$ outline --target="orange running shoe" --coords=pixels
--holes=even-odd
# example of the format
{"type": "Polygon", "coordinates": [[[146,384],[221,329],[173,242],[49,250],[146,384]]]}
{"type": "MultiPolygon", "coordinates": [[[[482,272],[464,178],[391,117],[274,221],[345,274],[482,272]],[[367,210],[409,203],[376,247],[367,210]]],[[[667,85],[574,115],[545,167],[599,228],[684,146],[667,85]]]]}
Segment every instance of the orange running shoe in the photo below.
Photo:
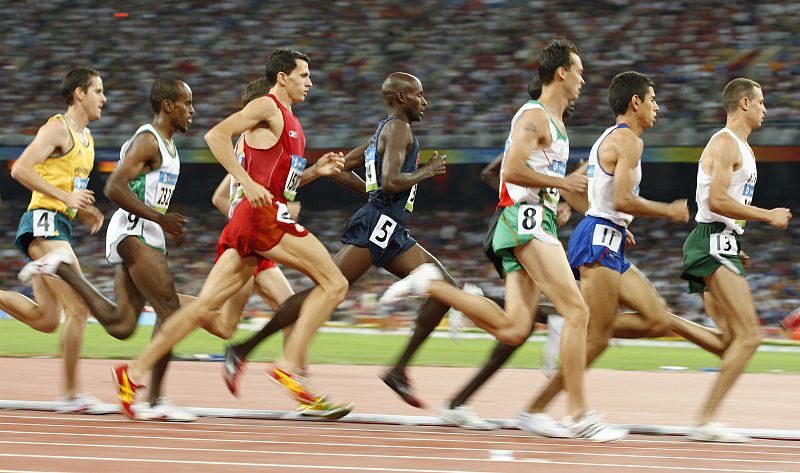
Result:
{"type": "Polygon", "coordinates": [[[317,396],[314,402],[309,404],[298,400],[297,412],[302,416],[325,418],[325,419],[336,420],[348,415],[353,409],[353,404],[349,403],[337,404],[327,399],[327,396],[317,396]]]}
{"type": "Polygon", "coordinates": [[[112,375],[113,381],[117,389],[117,394],[120,407],[122,413],[131,419],[137,419],[132,406],[135,400],[135,393],[145,385],[138,385],[132,381],[128,374],[128,364],[121,364],[112,368],[112,375]]]}
{"type": "Polygon", "coordinates": [[[310,392],[306,386],[290,374],[282,370],[273,364],[267,368],[265,373],[268,377],[277,383],[287,391],[293,397],[299,402],[307,404],[312,404],[317,400],[317,396],[315,396],[310,392]]]}

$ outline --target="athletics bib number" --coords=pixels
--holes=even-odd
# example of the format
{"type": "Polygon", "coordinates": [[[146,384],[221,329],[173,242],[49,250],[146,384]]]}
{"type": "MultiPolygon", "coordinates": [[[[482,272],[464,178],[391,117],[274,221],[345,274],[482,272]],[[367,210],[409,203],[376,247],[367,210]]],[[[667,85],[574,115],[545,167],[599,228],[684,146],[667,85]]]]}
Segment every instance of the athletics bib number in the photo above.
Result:
{"type": "Polygon", "coordinates": [[[302,174],[305,169],[307,162],[303,157],[292,155],[291,162],[291,166],[287,177],[283,194],[285,198],[292,201],[295,199],[297,190],[299,186],[302,174]]]}
{"type": "Polygon", "coordinates": [[[737,242],[733,235],[722,233],[710,234],[709,247],[710,253],[718,255],[735,256],[739,253],[737,242]]]}
{"type": "Polygon", "coordinates": [[[410,193],[406,203],[404,207],[408,212],[413,212],[415,200],[416,198],[417,188],[417,184],[414,184],[410,190],[410,193]]]}
{"type": "Polygon", "coordinates": [[[386,215],[381,215],[368,240],[383,249],[387,247],[390,239],[397,226],[397,222],[386,215]]]}
{"type": "Polygon", "coordinates": [[[376,150],[375,146],[369,146],[365,152],[365,176],[366,192],[374,191],[378,189],[375,160],[376,150]]]}
{"type": "Polygon", "coordinates": [[[155,200],[152,208],[162,214],[166,214],[178,179],[178,175],[164,172],[159,172],[159,177],[158,184],[156,188],[155,200]]]}
{"type": "Polygon", "coordinates": [[[56,235],[55,220],[56,211],[37,209],[33,211],[33,233],[34,237],[51,237],[56,235]]]}
{"type": "Polygon", "coordinates": [[[277,211],[276,220],[283,223],[296,223],[292,218],[287,205],[281,202],[276,203],[278,207],[277,211]]]}
{"type": "MultiPolygon", "coordinates": [[[[127,212],[127,218],[126,229],[128,232],[132,232],[137,229],[140,225],[139,225],[143,220],[137,215],[127,212]]],[[[141,231],[138,232],[141,233],[141,231]]]]}
{"type": "Polygon", "coordinates": [[[533,235],[536,229],[542,225],[543,212],[543,208],[537,208],[537,206],[528,204],[519,204],[517,228],[519,235],[533,235]]]}
{"type": "Polygon", "coordinates": [[[613,227],[600,224],[596,224],[594,230],[592,244],[594,246],[604,246],[617,253],[619,253],[623,237],[622,232],[613,227]]]}

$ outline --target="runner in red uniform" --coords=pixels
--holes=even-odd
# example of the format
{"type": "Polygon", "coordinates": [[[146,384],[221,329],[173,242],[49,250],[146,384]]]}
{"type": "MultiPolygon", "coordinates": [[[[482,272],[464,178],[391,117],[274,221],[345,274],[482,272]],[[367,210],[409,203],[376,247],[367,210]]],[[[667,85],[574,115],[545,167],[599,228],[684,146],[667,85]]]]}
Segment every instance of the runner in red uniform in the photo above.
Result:
{"type": "Polygon", "coordinates": [[[134,419],[130,407],[140,386],[134,380],[141,379],[149,372],[156,361],[193,330],[205,325],[215,317],[223,303],[245,285],[263,257],[299,270],[317,283],[302,307],[292,335],[285,345],[283,356],[270,367],[267,374],[282,386],[296,399],[309,405],[312,409],[329,411],[329,417],[340,417],[350,412],[352,405],[335,405],[324,396],[314,394],[293,375],[301,365],[306,348],[312,337],[344,298],[348,288],[347,280],[333,262],[326,248],[307,230],[292,220],[286,202],[294,199],[298,188],[320,176],[338,173],[345,163],[341,153],[327,153],[308,169],[304,158],[305,138],[301,126],[291,110],[292,103],[304,101],[311,84],[307,55],[288,49],[278,49],[266,60],[266,78],[273,84],[269,94],[253,101],[209,130],[205,138],[213,154],[242,187],[242,196],[219,239],[217,259],[196,301],[181,307],[164,325],[162,329],[135,361],[114,367],[113,375],[123,413],[134,419]],[[245,158],[243,167],[236,158],[230,139],[245,133],[245,158]]]}

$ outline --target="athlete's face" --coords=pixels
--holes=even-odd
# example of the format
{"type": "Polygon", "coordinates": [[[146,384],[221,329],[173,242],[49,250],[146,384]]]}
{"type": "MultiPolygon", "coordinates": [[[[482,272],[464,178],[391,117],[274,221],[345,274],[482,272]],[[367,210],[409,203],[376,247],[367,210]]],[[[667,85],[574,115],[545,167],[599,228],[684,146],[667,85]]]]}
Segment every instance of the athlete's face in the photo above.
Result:
{"type": "Polygon", "coordinates": [[[570,53],[571,59],[571,64],[569,69],[565,70],[564,82],[564,86],[570,101],[574,101],[579,97],[581,88],[585,83],[582,76],[583,72],[583,67],[580,57],[574,53],[570,53]]]}
{"type": "Polygon", "coordinates": [[[653,127],[656,121],[656,116],[659,109],[653,87],[648,87],[644,97],[639,102],[639,107],[637,111],[637,116],[640,123],[644,129],[653,127]]]}
{"type": "Polygon", "coordinates": [[[188,85],[182,82],[182,91],[179,97],[172,105],[171,113],[173,117],[173,123],[176,128],[185,133],[191,123],[194,112],[192,96],[192,92],[188,85]]]}
{"type": "Polygon", "coordinates": [[[756,86],[753,91],[753,99],[748,101],[749,107],[747,110],[747,117],[753,129],[756,129],[761,127],[766,114],[766,110],[762,88],[756,86]]]}
{"type": "Polygon", "coordinates": [[[76,97],[85,111],[89,120],[92,121],[99,119],[102,113],[102,108],[107,100],[104,94],[103,84],[102,79],[98,76],[93,76],[90,81],[87,90],[84,92],[81,88],[77,89],[76,97]]]}
{"type": "Polygon", "coordinates": [[[417,79],[405,92],[405,110],[408,116],[411,121],[420,121],[427,107],[427,102],[424,97],[421,83],[417,79]]]}
{"type": "Polygon", "coordinates": [[[312,85],[308,64],[305,60],[296,59],[296,66],[288,75],[282,72],[278,73],[278,80],[282,80],[290,99],[294,102],[300,102],[304,101],[307,94],[312,85]]]}

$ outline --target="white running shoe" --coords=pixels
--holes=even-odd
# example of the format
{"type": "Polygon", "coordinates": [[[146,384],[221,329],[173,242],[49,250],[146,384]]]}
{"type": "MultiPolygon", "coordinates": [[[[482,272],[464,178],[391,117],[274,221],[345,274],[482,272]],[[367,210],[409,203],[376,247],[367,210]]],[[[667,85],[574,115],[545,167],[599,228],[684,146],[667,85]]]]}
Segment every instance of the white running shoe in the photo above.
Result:
{"type": "MultiPolygon", "coordinates": [[[[464,313],[454,308],[451,308],[448,315],[448,328],[450,336],[453,341],[458,342],[465,323],[465,318],[464,313]]],[[[475,284],[465,283],[463,286],[462,290],[466,293],[482,297],[484,294],[481,288],[475,284]]]]}
{"type": "Polygon", "coordinates": [[[747,443],[753,440],[749,437],[732,430],[722,423],[716,422],[710,422],[693,427],[688,438],[695,441],[708,442],[731,443],[747,443]]]}
{"type": "Polygon", "coordinates": [[[445,401],[441,407],[439,418],[444,421],[467,429],[478,430],[495,430],[501,427],[497,424],[484,420],[476,415],[469,406],[464,405],[452,407],[449,401],[445,401]]]}
{"type": "Polygon", "coordinates": [[[196,415],[186,410],[173,405],[169,401],[166,397],[159,397],[156,405],[152,406],[148,403],[137,403],[133,407],[137,419],[171,422],[191,422],[197,419],[196,415]]]}
{"type": "Polygon", "coordinates": [[[407,297],[422,296],[427,296],[431,281],[443,279],[443,276],[437,266],[431,263],[424,263],[411,271],[409,275],[389,286],[380,299],[380,305],[386,305],[393,304],[407,297]]]}
{"type": "Polygon", "coordinates": [[[72,254],[68,251],[62,249],[58,249],[48,253],[44,256],[36,260],[27,263],[18,274],[18,278],[21,282],[26,283],[30,282],[34,275],[45,275],[54,276],[59,265],[63,263],[68,264],[73,262],[72,254]]]}
{"type": "Polygon", "coordinates": [[[60,404],[54,411],[62,413],[103,414],[117,412],[116,406],[111,405],[110,409],[103,402],[91,395],[84,393],[78,393],[70,397],[64,396],[59,396],[57,400],[60,404]]]}
{"type": "Polygon", "coordinates": [[[549,314],[547,320],[547,336],[542,354],[543,360],[542,364],[545,376],[551,378],[555,375],[558,369],[560,356],[560,344],[561,334],[564,322],[564,318],[556,314],[549,314]]]}
{"type": "Polygon", "coordinates": [[[606,424],[601,420],[601,416],[589,410],[578,422],[574,422],[569,416],[562,423],[569,428],[575,438],[585,439],[594,442],[612,442],[623,439],[629,434],[629,430],[618,426],[606,424]]]}
{"type": "Polygon", "coordinates": [[[574,434],[563,425],[548,415],[543,413],[531,413],[522,411],[518,414],[518,427],[521,429],[543,437],[556,438],[573,438],[574,434]]]}

